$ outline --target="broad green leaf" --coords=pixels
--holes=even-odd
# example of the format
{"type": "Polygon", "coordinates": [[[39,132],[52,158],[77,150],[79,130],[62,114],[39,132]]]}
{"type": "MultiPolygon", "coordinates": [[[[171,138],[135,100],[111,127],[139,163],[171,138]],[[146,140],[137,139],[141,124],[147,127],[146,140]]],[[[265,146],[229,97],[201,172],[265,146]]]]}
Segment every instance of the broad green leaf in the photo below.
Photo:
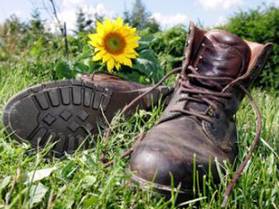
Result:
{"type": "Polygon", "coordinates": [[[37,183],[39,184],[33,185],[31,186],[30,191],[30,204],[32,208],[35,204],[36,204],[41,202],[45,196],[48,190],[48,187],[45,186],[41,183],[37,183]]]}
{"type": "Polygon", "coordinates": [[[52,174],[52,172],[56,170],[58,168],[54,167],[51,167],[53,168],[46,168],[38,170],[32,171],[27,174],[27,181],[24,183],[29,183],[39,181],[48,177],[52,174]]]}

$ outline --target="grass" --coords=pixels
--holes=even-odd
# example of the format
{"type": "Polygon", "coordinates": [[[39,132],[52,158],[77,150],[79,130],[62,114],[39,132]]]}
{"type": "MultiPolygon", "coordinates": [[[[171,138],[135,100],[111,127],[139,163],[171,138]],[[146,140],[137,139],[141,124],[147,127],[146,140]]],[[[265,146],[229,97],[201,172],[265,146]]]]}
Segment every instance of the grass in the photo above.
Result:
{"type": "MultiPolygon", "coordinates": [[[[138,134],[151,128],[159,117],[162,107],[155,107],[151,112],[140,111],[127,120],[119,119],[117,123],[112,123],[113,131],[108,144],[104,146],[99,135],[98,142],[95,148],[87,151],[77,151],[74,155],[68,156],[63,160],[45,158],[48,148],[37,153],[32,152],[29,145],[18,143],[10,137],[4,134],[3,124],[0,124],[0,208],[14,208],[18,209],[37,208],[59,209],[76,208],[144,208],[152,209],[177,208],[174,203],[175,195],[169,200],[165,200],[159,195],[148,189],[143,190],[129,183],[130,175],[127,171],[127,159],[119,159],[124,149],[131,146],[133,140],[138,134]],[[105,169],[100,162],[102,150],[107,150],[109,159],[114,159],[114,166],[105,169]],[[39,178],[29,173],[32,171],[45,168],[54,168],[50,170],[45,170],[45,179],[41,174],[39,178]]],[[[231,195],[227,208],[255,208],[274,209],[279,208],[278,155],[279,148],[278,144],[279,130],[279,97],[274,93],[254,90],[253,94],[262,111],[263,119],[263,128],[261,141],[259,149],[254,153],[253,158],[231,195]]],[[[0,116],[7,100],[18,91],[30,85],[49,79],[48,74],[35,76],[19,64],[2,64],[0,68],[0,116]]],[[[206,182],[202,186],[206,189],[206,193],[198,194],[195,199],[184,204],[184,208],[205,208],[216,209],[220,207],[224,190],[232,175],[233,171],[229,166],[226,173],[222,177],[221,185],[214,187],[206,182]]],[[[245,155],[253,138],[255,129],[255,118],[251,109],[245,99],[237,115],[237,122],[239,138],[239,157],[237,162],[238,166],[245,155]]]]}

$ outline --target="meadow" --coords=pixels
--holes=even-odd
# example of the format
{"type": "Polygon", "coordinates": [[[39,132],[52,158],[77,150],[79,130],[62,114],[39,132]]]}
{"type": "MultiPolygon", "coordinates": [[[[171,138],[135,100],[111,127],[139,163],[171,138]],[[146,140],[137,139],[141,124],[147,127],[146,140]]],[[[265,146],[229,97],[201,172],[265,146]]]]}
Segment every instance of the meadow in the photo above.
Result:
{"type": "MultiPolygon", "coordinates": [[[[129,182],[130,175],[127,171],[127,159],[121,159],[120,156],[125,149],[132,146],[134,138],[140,133],[149,129],[154,125],[164,107],[160,105],[149,112],[140,110],[129,119],[125,120],[117,116],[112,124],[112,133],[106,145],[102,143],[102,133],[97,139],[96,147],[86,151],[79,151],[62,159],[50,158],[46,156],[50,147],[35,152],[28,144],[20,144],[11,137],[5,134],[3,124],[0,125],[0,208],[15,208],[19,209],[36,208],[54,208],[58,209],[77,208],[178,208],[174,203],[175,193],[171,200],[165,200],[149,189],[143,190],[129,182]],[[108,157],[114,161],[113,167],[105,168],[100,160],[105,149],[108,157]],[[46,169],[40,174],[34,180],[34,170],[46,169]]],[[[278,162],[279,110],[279,96],[274,92],[254,89],[252,94],[259,105],[263,118],[263,129],[259,147],[234,190],[227,208],[278,208],[279,203],[278,194],[279,190],[278,173],[278,162]]],[[[28,86],[50,80],[48,76],[35,76],[16,62],[1,67],[0,73],[0,102],[1,116],[5,104],[11,96],[28,86]]],[[[185,208],[198,208],[197,201],[201,208],[220,208],[223,192],[233,173],[233,169],[229,166],[225,174],[220,174],[222,180],[220,185],[215,187],[205,182],[206,191],[202,193],[196,192],[196,198],[183,204],[185,208]]],[[[239,154],[237,165],[241,162],[247,151],[255,132],[255,117],[246,99],[237,114],[239,154]]]]}
{"type": "MultiPolygon", "coordinates": [[[[131,209],[196,208],[219,209],[223,199],[224,190],[230,181],[236,166],[240,165],[247,152],[255,134],[255,115],[245,98],[236,116],[237,122],[239,152],[235,165],[226,165],[224,173],[219,173],[221,181],[219,185],[212,185],[210,177],[200,187],[204,190],[194,190],[194,198],[177,205],[175,191],[169,200],[163,198],[149,188],[142,189],[130,181],[131,174],[127,170],[128,158],[119,157],[124,151],[132,146],[137,135],[150,129],[156,122],[164,108],[164,103],[154,107],[151,111],[139,110],[132,116],[126,120],[117,114],[111,124],[112,131],[107,143],[103,142],[102,132],[97,137],[88,136],[87,140],[96,140],[96,146],[88,150],[78,150],[72,155],[66,155],[63,159],[48,156],[49,151],[53,145],[49,144],[46,148],[35,150],[31,148],[29,144],[21,144],[5,133],[2,122],[0,122],[0,209],[19,209],[42,208],[50,209],[91,208],[112,209],[116,208],[131,209]],[[114,161],[112,166],[106,168],[101,161],[104,151],[107,158],[114,161]]],[[[228,202],[227,208],[234,209],[250,209],[254,208],[267,209],[279,209],[279,174],[278,170],[279,160],[279,113],[278,74],[279,58],[278,33],[279,9],[271,7],[262,13],[256,10],[246,13],[240,13],[231,19],[229,23],[222,27],[250,40],[261,42],[272,42],[275,47],[266,67],[252,90],[252,95],[259,106],[262,114],[263,127],[259,147],[254,153],[232,193],[228,202]]],[[[44,28],[39,16],[33,15],[33,19],[28,24],[24,24],[14,17],[0,27],[0,118],[2,117],[4,107],[10,97],[29,86],[53,80],[74,78],[77,74],[102,69],[102,66],[92,62],[92,50],[87,43],[87,35],[91,29],[79,31],[76,35],[68,35],[68,49],[65,50],[64,39],[58,34],[49,34],[44,28]]],[[[178,26],[165,31],[150,32],[157,28],[149,25],[138,31],[141,37],[139,52],[142,59],[135,61],[133,70],[124,68],[117,74],[125,78],[143,83],[154,83],[166,73],[173,68],[181,65],[187,29],[183,26],[178,26]]],[[[170,79],[165,84],[172,86],[174,79],[170,79]]]]}

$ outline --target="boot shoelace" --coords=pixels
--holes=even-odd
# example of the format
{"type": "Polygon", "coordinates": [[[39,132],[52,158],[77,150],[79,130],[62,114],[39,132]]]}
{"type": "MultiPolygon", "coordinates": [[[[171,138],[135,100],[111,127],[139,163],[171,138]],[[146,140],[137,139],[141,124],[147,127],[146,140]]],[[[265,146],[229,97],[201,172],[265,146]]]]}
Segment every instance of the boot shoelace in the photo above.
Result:
{"type": "Polygon", "coordinates": [[[221,85],[217,82],[214,81],[222,81],[226,80],[229,81],[233,81],[233,79],[228,77],[215,76],[213,77],[199,75],[196,71],[197,69],[192,66],[188,66],[188,69],[192,72],[189,74],[187,74],[187,77],[181,75],[179,81],[181,90],[180,92],[183,96],[179,98],[177,102],[186,101],[194,101],[198,103],[204,103],[208,104],[211,108],[207,108],[207,109],[204,113],[200,113],[200,112],[182,109],[174,109],[170,111],[173,112],[179,112],[183,114],[190,115],[192,115],[198,118],[206,121],[210,123],[213,123],[212,115],[208,112],[212,108],[214,113],[218,108],[218,106],[211,100],[214,100],[224,106],[224,105],[223,101],[219,98],[225,98],[229,99],[232,95],[231,93],[219,92],[192,85],[189,81],[189,79],[194,78],[202,80],[211,80],[211,82],[213,82],[216,87],[221,88],[221,85]],[[190,96],[189,93],[194,95],[196,96],[190,96]]]}
{"type": "MultiPolygon", "coordinates": [[[[262,126],[262,119],[261,114],[257,105],[247,89],[242,85],[238,82],[250,76],[246,74],[234,80],[230,78],[226,77],[212,77],[204,76],[197,74],[192,66],[188,66],[188,68],[192,73],[186,75],[190,78],[195,78],[214,81],[225,80],[231,81],[228,85],[223,88],[221,92],[209,91],[210,90],[193,89],[193,86],[187,83],[185,78],[182,78],[181,83],[183,91],[187,93],[193,93],[197,94],[206,95],[212,99],[221,102],[220,97],[228,98],[232,95],[226,92],[226,90],[234,86],[238,87],[245,93],[248,98],[249,102],[253,109],[255,113],[256,117],[256,133],[254,138],[245,157],[239,166],[234,173],[231,181],[227,186],[224,193],[224,196],[221,207],[223,208],[227,205],[228,198],[237,182],[241,176],[245,168],[252,157],[252,155],[256,148],[259,143],[262,126]]],[[[156,89],[167,79],[172,75],[182,72],[182,66],[174,69],[165,75],[160,81],[147,91],[143,93],[137,97],[127,105],[123,109],[120,114],[122,115],[126,112],[141,99],[156,89]]],[[[204,114],[197,113],[192,111],[180,110],[176,110],[185,114],[194,115],[209,122],[212,122],[212,119],[204,114]]],[[[142,140],[144,135],[141,134],[137,139],[133,146],[122,154],[121,157],[122,158],[130,156],[138,142],[142,140]]],[[[201,102],[205,102],[214,108],[217,108],[215,104],[208,99],[200,96],[198,98],[190,97],[188,95],[188,99],[197,101],[201,102]]],[[[113,164],[113,161],[110,161],[106,163],[103,165],[107,167],[113,164]]],[[[110,133],[105,137],[109,137],[110,133]]]]}

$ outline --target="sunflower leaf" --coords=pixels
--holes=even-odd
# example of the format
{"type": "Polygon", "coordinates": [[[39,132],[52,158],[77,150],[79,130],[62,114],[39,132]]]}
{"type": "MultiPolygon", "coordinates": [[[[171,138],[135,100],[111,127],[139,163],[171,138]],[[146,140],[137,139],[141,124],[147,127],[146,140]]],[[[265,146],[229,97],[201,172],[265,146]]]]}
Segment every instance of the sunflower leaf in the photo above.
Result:
{"type": "Polygon", "coordinates": [[[156,55],[153,50],[149,49],[144,49],[146,50],[142,50],[139,54],[139,58],[136,59],[133,68],[137,70],[143,74],[153,82],[157,82],[163,75],[163,71],[159,63],[159,61],[156,55]]]}

